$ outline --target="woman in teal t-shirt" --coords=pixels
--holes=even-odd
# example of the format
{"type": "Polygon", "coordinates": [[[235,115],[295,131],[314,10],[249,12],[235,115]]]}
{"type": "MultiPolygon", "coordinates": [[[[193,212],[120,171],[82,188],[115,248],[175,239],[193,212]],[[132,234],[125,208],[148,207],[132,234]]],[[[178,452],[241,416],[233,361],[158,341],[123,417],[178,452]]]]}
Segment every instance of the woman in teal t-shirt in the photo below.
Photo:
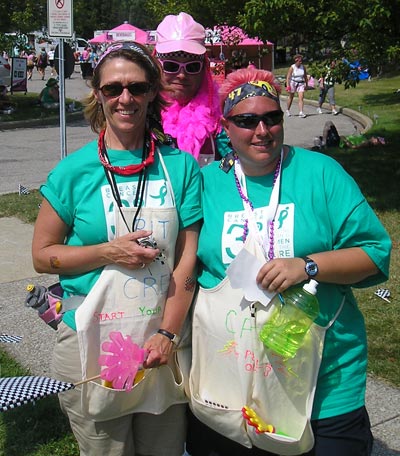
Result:
{"type": "Polygon", "coordinates": [[[62,303],[64,312],[54,352],[52,369],[56,378],[75,384],[83,378],[93,379],[59,397],[62,410],[67,414],[82,455],[152,454],[180,456],[184,453],[186,409],[186,399],[180,379],[175,379],[178,371],[176,356],[186,317],[194,293],[198,224],[201,218],[199,166],[191,155],[163,144],[165,138],[160,127],[160,113],[163,103],[160,93],[162,85],[159,65],[142,45],[131,42],[118,42],[109,46],[101,56],[93,73],[92,90],[86,101],[85,115],[99,138],[62,160],[50,173],[40,192],[44,197],[35,226],[32,250],[34,265],[38,272],[58,274],[64,293],[62,303]],[[144,369],[134,381],[129,376],[122,388],[101,380],[99,358],[107,349],[104,344],[115,333],[120,333],[145,350],[144,369]]]}
{"type": "Polygon", "coordinates": [[[355,182],[336,161],[325,155],[284,144],[283,114],[279,98],[280,88],[269,71],[243,69],[228,75],[220,91],[223,114],[222,124],[231,141],[233,152],[217,163],[213,163],[201,170],[203,186],[203,224],[200,232],[198,252],[200,263],[199,279],[200,290],[193,309],[193,355],[190,385],[193,390],[192,408],[197,417],[191,416],[187,446],[191,456],[201,456],[212,453],[221,456],[265,456],[275,454],[305,454],[309,456],[369,456],[373,440],[365,404],[367,345],[365,324],[351,288],[373,286],[388,279],[391,244],[390,238],[355,182]],[[268,319],[268,302],[260,305],[259,288],[272,296],[311,279],[319,282],[317,294],[320,310],[315,324],[327,328],[323,352],[316,350],[301,358],[300,369],[322,354],[315,392],[310,384],[310,407],[306,410],[298,408],[286,409],[282,403],[274,409],[264,409],[264,403],[281,392],[280,385],[292,384],[286,389],[294,394],[294,404],[304,390],[303,379],[282,356],[268,353],[258,338],[259,319],[268,319]],[[285,426],[298,414],[298,422],[308,415],[316,443],[308,440],[306,449],[291,453],[288,436],[301,436],[304,428],[298,428],[296,420],[286,430],[285,426]],[[251,422],[248,411],[241,416],[242,406],[254,407],[255,417],[251,422]],[[279,425],[273,422],[276,411],[281,421],[279,425]],[[279,452],[279,438],[283,443],[279,452]]]}

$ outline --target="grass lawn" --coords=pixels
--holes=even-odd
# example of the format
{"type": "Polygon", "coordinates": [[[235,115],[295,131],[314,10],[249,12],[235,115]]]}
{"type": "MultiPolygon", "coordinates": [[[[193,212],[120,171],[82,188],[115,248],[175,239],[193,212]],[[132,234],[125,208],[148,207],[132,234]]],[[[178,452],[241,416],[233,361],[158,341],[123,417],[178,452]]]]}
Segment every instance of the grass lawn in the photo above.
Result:
{"type": "MultiPolygon", "coordinates": [[[[0,121],[5,123],[15,121],[20,121],[34,119],[46,119],[59,116],[59,108],[50,109],[46,109],[40,106],[38,102],[38,93],[19,93],[17,92],[12,95],[8,94],[8,98],[12,104],[16,109],[10,114],[0,114],[0,121]]],[[[80,109],[82,105],[80,102],[70,99],[66,99],[66,106],[73,102],[75,103],[75,109],[80,109]]]]}
{"type": "MultiPolygon", "coordinates": [[[[381,286],[389,289],[391,293],[390,304],[374,295],[375,289],[354,290],[366,319],[369,348],[369,372],[400,387],[400,328],[397,324],[400,314],[400,255],[399,251],[400,229],[400,194],[399,190],[400,168],[400,95],[397,91],[400,87],[400,73],[369,81],[361,81],[355,89],[344,90],[343,85],[336,85],[336,100],[338,105],[360,111],[374,120],[374,125],[367,135],[383,136],[388,142],[388,146],[354,150],[335,150],[329,151],[357,181],[361,189],[389,233],[393,243],[390,276],[389,281],[381,286]]],[[[319,91],[309,91],[307,97],[317,100],[319,91]]]]}
{"type": "MultiPolygon", "coordinates": [[[[60,410],[57,396],[51,396],[36,403],[26,405],[0,414],[0,455],[9,456],[79,456],[79,449],[71,430],[68,421],[60,410]]],[[[8,377],[31,375],[0,350],[1,377],[8,377]]]]}
{"type": "MultiPolygon", "coordinates": [[[[399,256],[400,222],[400,199],[399,195],[400,163],[400,93],[395,93],[400,87],[400,75],[397,74],[362,82],[354,89],[345,90],[340,84],[336,88],[337,105],[358,110],[374,119],[374,126],[368,134],[383,136],[389,141],[387,146],[370,148],[359,150],[329,150],[329,154],[335,157],[356,180],[392,238],[393,248],[391,263],[391,275],[389,281],[381,286],[389,289],[391,293],[390,304],[373,294],[377,288],[354,290],[366,319],[369,345],[369,373],[392,384],[400,387],[400,328],[397,323],[399,319],[400,260],[399,256]]],[[[59,410],[56,398],[50,398],[38,402],[35,406],[28,405],[0,415],[0,455],[15,456],[51,456],[58,455],[73,456],[78,455],[79,451],[65,419],[59,410]]],[[[41,198],[37,191],[32,192],[22,198],[16,194],[0,195],[0,217],[16,216],[28,223],[34,223],[41,198]]],[[[1,376],[27,375],[25,371],[0,351],[1,376]]],[[[318,90],[307,92],[306,98],[317,100],[318,90]]],[[[286,74],[284,69],[277,69],[276,74],[286,74]]]]}

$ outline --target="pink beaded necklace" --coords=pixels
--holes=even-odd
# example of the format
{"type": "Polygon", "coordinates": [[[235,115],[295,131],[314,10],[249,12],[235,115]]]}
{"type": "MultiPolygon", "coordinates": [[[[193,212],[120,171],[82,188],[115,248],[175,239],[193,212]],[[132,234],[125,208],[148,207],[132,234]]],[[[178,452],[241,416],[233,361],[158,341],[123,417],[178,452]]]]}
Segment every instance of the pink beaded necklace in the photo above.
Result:
{"type": "MultiPolygon", "coordinates": [[[[274,217],[269,224],[269,240],[268,259],[271,260],[274,258],[274,217]]],[[[240,196],[243,201],[250,207],[251,211],[254,211],[254,207],[252,202],[249,199],[244,193],[240,181],[234,168],[235,183],[240,196]]],[[[274,173],[274,177],[273,181],[272,190],[273,190],[277,180],[280,173],[281,167],[282,154],[278,161],[274,173]]],[[[246,241],[248,235],[249,229],[248,225],[250,221],[246,218],[244,224],[242,239],[243,243],[246,241]]],[[[236,154],[235,155],[235,160],[239,160],[236,154]]]]}

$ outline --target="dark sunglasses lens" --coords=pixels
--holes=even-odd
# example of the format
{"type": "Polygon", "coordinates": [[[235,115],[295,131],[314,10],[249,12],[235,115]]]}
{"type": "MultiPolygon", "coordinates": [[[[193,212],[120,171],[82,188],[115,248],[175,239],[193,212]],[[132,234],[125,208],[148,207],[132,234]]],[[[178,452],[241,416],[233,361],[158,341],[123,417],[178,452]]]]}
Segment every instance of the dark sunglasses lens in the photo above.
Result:
{"type": "Polygon", "coordinates": [[[202,62],[198,61],[194,61],[196,62],[191,62],[186,64],[185,69],[186,73],[191,74],[197,74],[201,71],[202,67],[202,62]]]}
{"type": "Polygon", "coordinates": [[[240,128],[251,129],[256,128],[261,120],[268,126],[273,126],[278,124],[282,121],[283,117],[283,111],[273,111],[261,116],[253,114],[246,114],[234,116],[227,120],[232,120],[235,125],[240,128]]]}
{"type": "Polygon", "coordinates": [[[236,126],[240,128],[244,128],[249,129],[255,128],[258,124],[260,120],[259,116],[255,115],[250,115],[246,116],[242,115],[237,115],[239,116],[233,116],[231,119],[236,126]]]}
{"type": "Polygon", "coordinates": [[[131,95],[134,96],[143,95],[149,92],[150,88],[150,84],[146,82],[142,82],[140,83],[133,83],[129,85],[127,87],[131,95]]]}
{"type": "Polygon", "coordinates": [[[168,73],[178,73],[180,68],[180,67],[179,63],[171,61],[163,61],[162,64],[163,70],[168,73]]]}
{"type": "MultiPolygon", "coordinates": [[[[102,86],[101,90],[104,96],[109,97],[117,97],[121,95],[124,89],[124,85],[115,83],[116,84],[109,84],[102,86]]],[[[134,96],[142,95],[148,93],[150,89],[150,84],[147,82],[140,82],[138,83],[133,83],[128,85],[127,87],[131,95],[134,96]]]]}
{"type": "Polygon", "coordinates": [[[101,90],[104,96],[109,97],[115,97],[121,95],[121,94],[123,90],[123,86],[120,84],[107,84],[102,87],[101,90]]]}
{"type": "Polygon", "coordinates": [[[278,124],[282,121],[283,117],[283,112],[281,111],[273,111],[263,116],[262,117],[263,122],[267,125],[269,126],[273,126],[278,124]]]}

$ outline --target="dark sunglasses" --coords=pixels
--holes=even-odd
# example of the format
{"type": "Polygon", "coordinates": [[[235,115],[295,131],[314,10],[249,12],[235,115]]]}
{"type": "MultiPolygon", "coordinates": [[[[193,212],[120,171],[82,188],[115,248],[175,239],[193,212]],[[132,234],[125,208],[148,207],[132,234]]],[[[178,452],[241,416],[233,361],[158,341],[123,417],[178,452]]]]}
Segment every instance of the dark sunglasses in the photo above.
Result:
{"type": "Polygon", "coordinates": [[[115,83],[107,84],[103,86],[99,89],[103,94],[104,96],[109,97],[116,97],[120,96],[126,87],[132,96],[138,96],[146,94],[151,90],[151,84],[147,82],[135,82],[127,85],[123,85],[120,83],[115,83]]]}
{"type": "Polygon", "coordinates": [[[171,60],[164,60],[160,62],[164,72],[170,74],[177,74],[181,71],[182,67],[186,73],[192,75],[200,73],[203,67],[203,61],[178,62],[171,60]]]}
{"type": "Polygon", "coordinates": [[[277,125],[283,120],[283,112],[280,110],[274,110],[261,115],[252,114],[248,113],[231,116],[227,117],[227,120],[233,122],[237,127],[247,129],[255,129],[261,121],[267,126],[269,127],[277,125]]]}

